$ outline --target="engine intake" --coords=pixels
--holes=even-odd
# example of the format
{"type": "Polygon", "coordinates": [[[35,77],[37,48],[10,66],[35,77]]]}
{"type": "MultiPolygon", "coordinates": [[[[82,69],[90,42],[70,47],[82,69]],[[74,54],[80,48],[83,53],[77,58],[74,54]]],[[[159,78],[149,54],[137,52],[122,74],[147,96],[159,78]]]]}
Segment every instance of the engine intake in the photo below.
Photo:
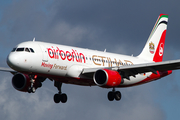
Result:
{"type": "Polygon", "coordinates": [[[121,80],[121,75],[116,71],[114,71],[106,69],[99,69],[101,70],[97,70],[94,74],[93,78],[95,83],[99,86],[102,87],[115,87],[121,84],[122,78],[121,80]]]}
{"type": "Polygon", "coordinates": [[[14,75],[12,79],[12,84],[15,89],[21,91],[27,92],[27,90],[30,85],[30,80],[29,76],[25,74],[18,73],[14,75]]]}
{"type": "MultiPolygon", "coordinates": [[[[28,89],[31,85],[31,81],[30,83],[31,79],[27,74],[18,73],[14,75],[12,79],[12,84],[15,89],[23,92],[28,92],[28,89]]],[[[36,88],[34,89],[36,89],[42,86],[41,82],[42,82],[47,78],[38,77],[35,82],[33,86],[36,88]]]]}

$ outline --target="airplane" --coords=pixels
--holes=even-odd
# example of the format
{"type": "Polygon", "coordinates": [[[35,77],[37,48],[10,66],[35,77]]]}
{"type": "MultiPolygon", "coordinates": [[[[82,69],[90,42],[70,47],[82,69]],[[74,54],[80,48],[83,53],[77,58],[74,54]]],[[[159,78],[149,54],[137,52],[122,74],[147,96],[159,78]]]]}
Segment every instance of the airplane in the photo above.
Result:
{"type": "Polygon", "coordinates": [[[6,68],[0,67],[0,71],[10,72],[13,74],[12,83],[13,87],[17,90],[22,92],[35,93],[36,89],[41,87],[43,82],[48,78],[49,80],[54,81],[54,85],[58,91],[54,96],[54,102],[57,103],[61,102],[66,104],[67,100],[67,95],[61,91],[62,83],[69,84],[79,85],[84,86],[98,86],[104,88],[110,88],[113,90],[109,92],[107,96],[109,101],[113,101],[114,100],[119,101],[122,97],[120,91],[116,91],[116,88],[136,86],[156,80],[171,74],[173,69],[174,70],[180,69],[180,60],[163,61],[164,50],[166,31],[167,30],[168,16],[167,14],[160,14],[145,45],[141,53],[137,56],[130,56],[106,52],[107,51],[99,51],[75,47],[56,44],[37,41],[34,38],[33,41],[29,41],[18,44],[10,53],[7,58],[7,63],[10,68],[6,68]]]}

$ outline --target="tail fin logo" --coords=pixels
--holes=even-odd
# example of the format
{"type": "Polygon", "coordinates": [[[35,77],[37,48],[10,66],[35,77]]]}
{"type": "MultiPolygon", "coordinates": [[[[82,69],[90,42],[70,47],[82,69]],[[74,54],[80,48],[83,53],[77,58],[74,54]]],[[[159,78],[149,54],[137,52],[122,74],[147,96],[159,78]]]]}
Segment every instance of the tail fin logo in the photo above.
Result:
{"type": "Polygon", "coordinates": [[[159,49],[159,56],[162,56],[163,54],[164,49],[164,45],[165,44],[161,43],[159,49]]]}
{"type": "Polygon", "coordinates": [[[168,15],[164,14],[160,14],[160,15],[157,20],[155,24],[147,41],[142,51],[138,57],[149,61],[160,62],[163,60],[164,49],[165,45],[165,40],[167,27],[168,19],[168,15]]]}
{"type": "Polygon", "coordinates": [[[151,54],[154,54],[155,50],[155,46],[154,43],[150,42],[152,43],[149,43],[149,50],[151,54]]]}

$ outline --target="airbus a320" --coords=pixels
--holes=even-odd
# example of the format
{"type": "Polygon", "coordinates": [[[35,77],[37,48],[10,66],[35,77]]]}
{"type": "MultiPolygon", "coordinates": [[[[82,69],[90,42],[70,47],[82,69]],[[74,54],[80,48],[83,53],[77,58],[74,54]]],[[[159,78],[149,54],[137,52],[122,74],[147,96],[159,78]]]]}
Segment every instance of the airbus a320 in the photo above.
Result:
{"type": "Polygon", "coordinates": [[[136,57],[118,54],[111,53],[104,51],[98,51],[63,45],[41,42],[33,40],[34,41],[29,41],[18,44],[10,53],[7,58],[7,63],[10,68],[6,68],[0,67],[1,71],[11,72],[13,75],[12,84],[15,89],[23,92],[34,93],[36,89],[41,87],[43,82],[48,78],[49,80],[54,81],[54,85],[57,89],[57,92],[54,96],[54,102],[57,103],[61,102],[66,104],[67,100],[67,95],[63,93],[61,89],[62,83],[69,84],[79,85],[84,86],[98,86],[104,88],[109,88],[113,89],[107,95],[109,101],[117,100],[118,102],[121,98],[121,92],[116,90],[117,88],[134,86],[150,82],[159,79],[168,75],[172,73],[172,70],[180,69],[180,60],[162,61],[163,59],[165,40],[166,33],[168,20],[168,15],[164,14],[160,14],[148,39],[141,53],[136,57]]]}

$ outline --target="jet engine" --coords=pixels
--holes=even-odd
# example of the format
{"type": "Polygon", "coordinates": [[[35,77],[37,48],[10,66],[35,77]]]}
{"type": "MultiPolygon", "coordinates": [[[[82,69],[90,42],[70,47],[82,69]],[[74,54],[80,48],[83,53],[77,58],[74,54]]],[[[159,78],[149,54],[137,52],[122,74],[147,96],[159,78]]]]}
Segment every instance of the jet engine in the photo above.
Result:
{"type": "Polygon", "coordinates": [[[110,87],[115,87],[121,84],[122,80],[121,76],[117,71],[113,71],[108,69],[102,69],[98,70],[95,72],[93,77],[94,81],[98,86],[103,87],[109,88],[110,87]]]}
{"type": "MultiPolygon", "coordinates": [[[[31,82],[30,84],[31,78],[26,74],[18,73],[14,75],[12,79],[12,84],[15,89],[23,92],[28,92],[28,87],[29,89],[31,82]]],[[[34,85],[35,88],[41,87],[41,82],[40,82],[36,80],[35,84],[34,85]]]]}

